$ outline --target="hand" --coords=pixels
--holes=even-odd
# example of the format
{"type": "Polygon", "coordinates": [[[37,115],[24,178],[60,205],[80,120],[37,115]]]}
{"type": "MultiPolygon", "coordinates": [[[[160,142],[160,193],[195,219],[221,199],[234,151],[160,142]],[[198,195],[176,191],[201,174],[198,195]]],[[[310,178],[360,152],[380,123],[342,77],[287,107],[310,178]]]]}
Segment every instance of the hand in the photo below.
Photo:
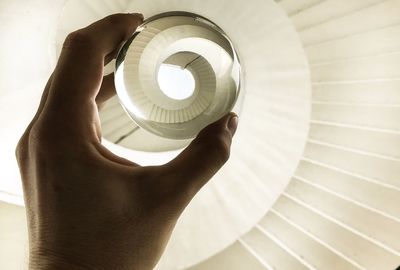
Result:
{"type": "Polygon", "coordinates": [[[193,197],[221,167],[228,160],[232,138],[237,126],[237,116],[231,113],[204,129],[178,157],[167,164],[157,167],[143,167],[113,154],[101,144],[101,131],[98,110],[106,100],[115,94],[112,75],[103,78],[103,66],[114,57],[121,43],[128,38],[142,22],[143,18],[140,14],[117,14],[105,18],[85,28],[70,34],[66,40],[58,63],[46,87],[37,113],[20,140],[16,152],[22,178],[29,231],[29,269],[153,269],[163,252],[178,218],[193,197]]]}

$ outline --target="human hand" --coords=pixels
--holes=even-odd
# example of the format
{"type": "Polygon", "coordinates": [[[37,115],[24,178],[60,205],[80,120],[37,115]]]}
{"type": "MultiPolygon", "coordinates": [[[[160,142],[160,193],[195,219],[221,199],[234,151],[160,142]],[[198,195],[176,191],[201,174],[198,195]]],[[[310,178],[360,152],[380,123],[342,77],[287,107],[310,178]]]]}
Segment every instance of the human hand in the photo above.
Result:
{"type": "Polygon", "coordinates": [[[162,166],[143,167],[113,154],[101,144],[101,131],[98,110],[115,93],[112,74],[103,78],[103,68],[115,55],[120,44],[129,37],[142,22],[143,18],[140,14],[117,14],[105,18],[85,28],[70,34],[66,40],[58,63],[46,86],[37,113],[20,140],[16,152],[22,178],[29,231],[29,269],[152,269],[162,254],[179,216],[194,196],[224,164],[229,157],[231,141],[237,126],[237,117],[231,113],[204,129],[176,159],[162,166]]]}

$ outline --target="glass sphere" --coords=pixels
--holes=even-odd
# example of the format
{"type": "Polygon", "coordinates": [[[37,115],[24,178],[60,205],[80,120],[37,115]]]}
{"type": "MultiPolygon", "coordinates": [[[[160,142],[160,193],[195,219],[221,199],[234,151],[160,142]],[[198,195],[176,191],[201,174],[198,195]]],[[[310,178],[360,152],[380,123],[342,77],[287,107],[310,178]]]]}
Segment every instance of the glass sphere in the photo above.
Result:
{"type": "Polygon", "coordinates": [[[195,14],[183,12],[171,12],[155,16],[145,21],[122,47],[117,57],[115,76],[115,83],[118,96],[122,105],[131,118],[142,128],[159,136],[172,139],[190,139],[195,137],[201,129],[233,110],[241,92],[241,69],[238,56],[232,43],[222,30],[212,22],[195,14]]]}

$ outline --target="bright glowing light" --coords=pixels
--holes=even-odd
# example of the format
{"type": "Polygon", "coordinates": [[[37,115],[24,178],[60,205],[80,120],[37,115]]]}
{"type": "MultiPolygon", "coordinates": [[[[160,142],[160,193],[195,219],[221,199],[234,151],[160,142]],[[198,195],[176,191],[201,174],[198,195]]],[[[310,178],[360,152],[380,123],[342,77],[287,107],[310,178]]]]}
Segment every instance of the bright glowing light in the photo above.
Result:
{"type": "Polygon", "coordinates": [[[195,88],[195,81],[191,72],[186,69],[182,69],[178,66],[163,64],[159,70],[158,77],[158,81],[160,88],[164,94],[173,99],[178,100],[183,100],[188,98],[193,95],[195,88]]]}

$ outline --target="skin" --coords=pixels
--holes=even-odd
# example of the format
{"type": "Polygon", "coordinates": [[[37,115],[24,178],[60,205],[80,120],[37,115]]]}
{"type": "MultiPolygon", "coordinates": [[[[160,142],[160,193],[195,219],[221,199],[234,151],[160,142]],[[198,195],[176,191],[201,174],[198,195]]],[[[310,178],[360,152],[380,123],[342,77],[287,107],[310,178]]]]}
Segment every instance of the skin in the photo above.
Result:
{"type": "Polygon", "coordinates": [[[228,160],[232,138],[236,130],[238,119],[232,112],[204,129],[176,159],[162,166],[143,167],[113,154],[101,144],[101,131],[98,111],[115,92],[112,74],[103,78],[103,68],[114,56],[121,43],[128,38],[143,21],[143,16],[139,14],[115,14],[70,34],[65,41],[59,61],[45,88],[37,113],[18,143],[16,154],[22,178],[28,223],[29,239],[29,269],[141,269],[151,269],[156,265],[164,250],[179,216],[194,196],[228,160]]]}

